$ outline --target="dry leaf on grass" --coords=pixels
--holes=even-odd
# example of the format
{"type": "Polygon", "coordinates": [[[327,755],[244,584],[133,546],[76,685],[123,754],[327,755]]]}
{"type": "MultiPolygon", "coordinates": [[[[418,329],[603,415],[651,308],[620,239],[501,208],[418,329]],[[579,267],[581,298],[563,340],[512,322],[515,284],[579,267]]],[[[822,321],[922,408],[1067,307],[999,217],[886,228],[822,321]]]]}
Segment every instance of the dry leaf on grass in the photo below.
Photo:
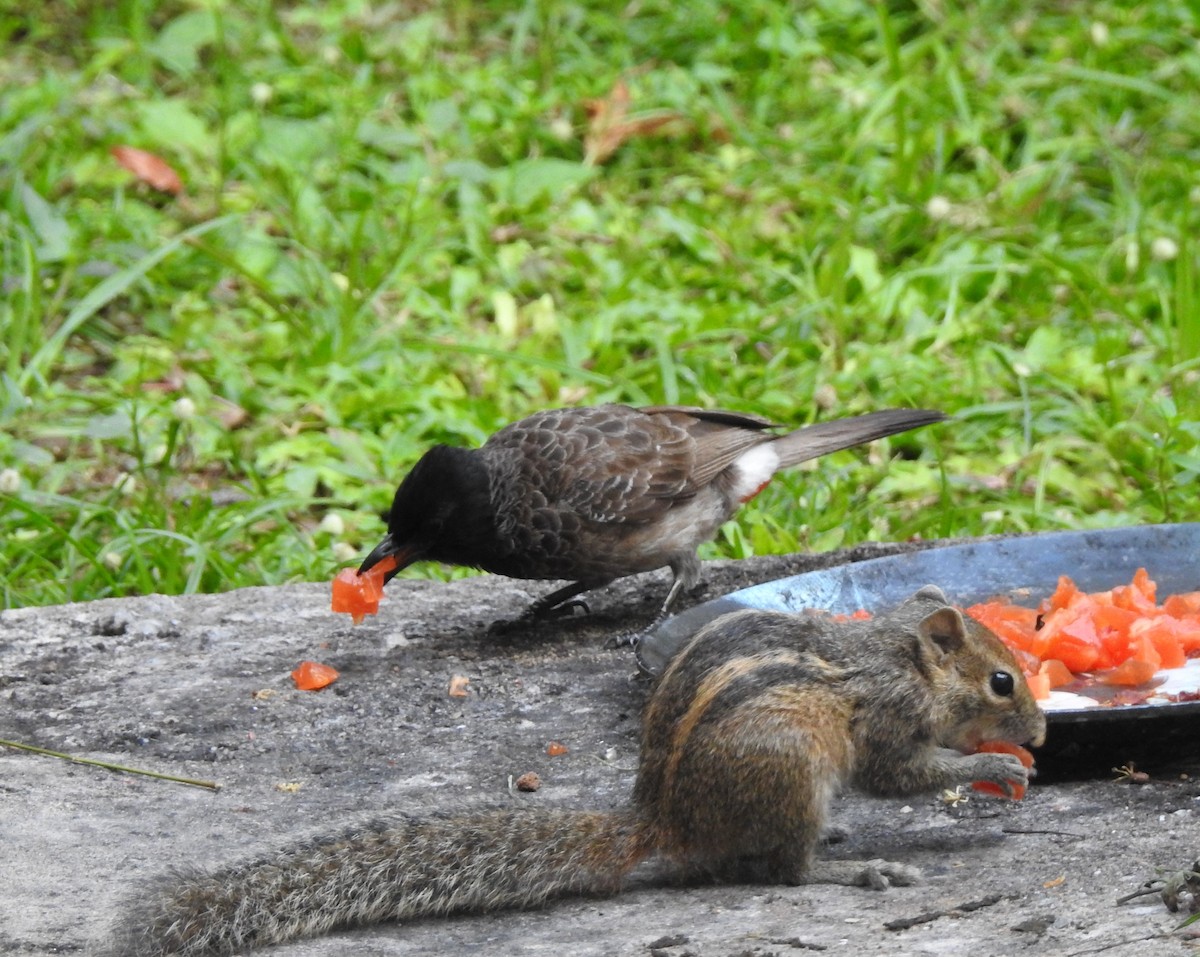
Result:
{"type": "Polygon", "coordinates": [[[121,166],[133,174],[136,178],[157,190],[173,195],[180,195],[184,189],[182,180],[172,167],[155,154],[130,146],[119,145],[111,148],[110,153],[121,166]]]}
{"type": "Polygon", "coordinates": [[[217,419],[226,430],[233,430],[239,428],[249,420],[249,413],[241,406],[229,400],[217,397],[215,401],[217,419]]]}
{"type": "Polygon", "coordinates": [[[148,382],[143,382],[141,388],[145,391],[152,392],[169,393],[181,391],[185,383],[185,375],[181,366],[175,365],[172,369],[157,380],[148,382]]]}
{"type": "Polygon", "coordinates": [[[606,97],[584,101],[588,118],[587,131],[584,138],[585,164],[591,166],[603,163],[630,139],[660,135],[670,135],[692,129],[694,124],[686,117],[676,111],[657,111],[630,115],[631,95],[625,80],[619,80],[606,97]]]}

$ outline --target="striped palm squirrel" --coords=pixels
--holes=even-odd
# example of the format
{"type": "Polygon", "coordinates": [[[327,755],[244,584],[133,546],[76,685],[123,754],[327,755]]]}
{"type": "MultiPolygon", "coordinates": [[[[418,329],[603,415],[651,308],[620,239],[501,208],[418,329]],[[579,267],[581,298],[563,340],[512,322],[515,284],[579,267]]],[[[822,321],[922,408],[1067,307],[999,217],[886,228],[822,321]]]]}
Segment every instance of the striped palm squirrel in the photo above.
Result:
{"type": "Polygon", "coordinates": [[[827,617],[748,610],[724,616],[704,627],[668,666],[645,707],[639,772],[631,806],[612,812],[533,809],[390,815],[211,872],[174,877],[164,890],[144,895],[125,920],[111,953],[127,957],[225,955],[358,925],[457,912],[535,907],[556,896],[614,894],[637,863],[659,854],[685,873],[704,872],[730,880],[750,876],[788,884],[829,883],[883,887],[917,881],[918,870],[899,862],[820,860],[816,855],[831,800],[848,783],[877,794],[910,794],[972,781],[992,781],[1007,790],[1029,774],[1012,754],[968,753],[984,739],[1042,743],[1046,723],[1011,654],[992,633],[948,605],[939,589],[927,585],[895,610],[871,620],[839,623],[827,617]]]}

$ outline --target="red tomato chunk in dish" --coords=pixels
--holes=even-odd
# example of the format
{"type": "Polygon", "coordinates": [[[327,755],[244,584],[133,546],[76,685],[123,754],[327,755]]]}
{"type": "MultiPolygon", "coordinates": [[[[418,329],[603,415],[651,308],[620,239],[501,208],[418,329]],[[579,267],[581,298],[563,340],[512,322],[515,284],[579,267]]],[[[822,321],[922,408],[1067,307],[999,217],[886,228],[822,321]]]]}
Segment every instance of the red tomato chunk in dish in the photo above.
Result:
{"type": "Polygon", "coordinates": [[[1181,667],[1189,656],[1200,655],[1200,591],[1174,595],[1157,604],[1156,586],[1143,567],[1138,569],[1129,585],[1121,585],[1106,591],[1085,593],[1067,576],[1060,577],[1056,590],[1035,610],[996,600],[970,606],[967,613],[997,633],[1017,656],[1036,699],[1045,700],[1052,689],[1084,679],[1094,683],[1130,687],[1145,684],[1161,669],[1181,667]]]}

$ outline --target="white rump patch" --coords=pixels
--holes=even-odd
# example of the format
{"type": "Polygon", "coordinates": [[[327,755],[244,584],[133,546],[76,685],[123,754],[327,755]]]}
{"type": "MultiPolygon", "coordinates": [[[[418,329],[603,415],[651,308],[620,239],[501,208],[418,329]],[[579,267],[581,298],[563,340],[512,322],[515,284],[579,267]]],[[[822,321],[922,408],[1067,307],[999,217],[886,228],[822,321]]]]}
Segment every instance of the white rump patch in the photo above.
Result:
{"type": "Polygon", "coordinates": [[[752,447],[732,463],[732,494],[739,501],[746,501],[758,493],[771,479],[779,467],[780,459],[770,443],[765,443],[752,447]]]}

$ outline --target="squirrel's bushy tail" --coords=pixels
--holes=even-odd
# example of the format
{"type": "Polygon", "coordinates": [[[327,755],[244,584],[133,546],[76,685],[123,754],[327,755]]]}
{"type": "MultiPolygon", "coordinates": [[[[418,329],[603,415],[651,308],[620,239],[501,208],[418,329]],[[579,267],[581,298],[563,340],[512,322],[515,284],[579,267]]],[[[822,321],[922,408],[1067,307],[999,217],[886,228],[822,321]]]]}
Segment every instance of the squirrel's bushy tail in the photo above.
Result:
{"type": "Polygon", "coordinates": [[[508,810],[420,816],[398,815],[360,824],[262,857],[208,872],[173,875],[163,887],[144,894],[124,921],[112,957],[214,957],[324,933],[337,928],[457,912],[529,908],[563,895],[615,893],[626,874],[653,850],[649,827],[631,812],[508,810]]]}
{"type": "Polygon", "coordinates": [[[816,423],[779,437],[772,444],[772,448],[780,457],[780,469],[823,455],[947,419],[943,413],[933,410],[911,409],[893,409],[864,414],[859,416],[816,423]]]}

